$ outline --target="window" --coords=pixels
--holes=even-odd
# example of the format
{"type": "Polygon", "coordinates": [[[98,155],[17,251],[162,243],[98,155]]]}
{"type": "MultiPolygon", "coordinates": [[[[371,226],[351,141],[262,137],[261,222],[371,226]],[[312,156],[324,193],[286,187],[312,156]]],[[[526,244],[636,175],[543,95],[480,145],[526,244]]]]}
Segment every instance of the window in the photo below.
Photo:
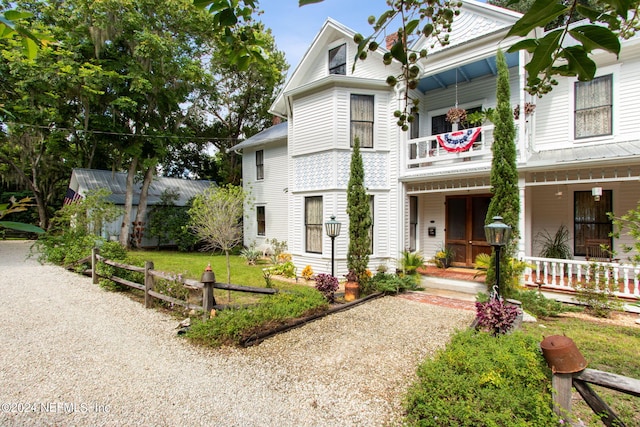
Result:
{"type": "Polygon", "coordinates": [[[419,117],[419,113],[415,113],[414,116],[414,121],[410,123],[410,139],[416,139],[420,137],[419,121],[420,119],[419,117]]]}
{"type": "Polygon", "coordinates": [[[590,81],[575,83],[575,139],[613,134],[612,133],[612,75],[605,75],[607,76],[597,77],[590,81]]]}
{"type": "Polygon", "coordinates": [[[417,237],[418,215],[418,196],[410,196],[409,199],[409,251],[416,251],[417,247],[417,237]]]}
{"type": "Polygon", "coordinates": [[[369,200],[369,204],[371,220],[371,225],[369,231],[370,244],[370,248],[369,253],[372,254],[374,253],[374,217],[375,219],[374,212],[374,196],[370,196],[369,200]]]}
{"type": "Polygon", "coordinates": [[[335,48],[329,50],[329,74],[346,75],[346,59],[347,55],[346,48],[346,44],[343,44],[335,48]]]}
{"type": "Polygon", "coordinates": [[[350,108],[351,114],[351,146],[353,146],[353,142],[356,137],[359,139],[360,147],[365,148],[373,148],[373,136],[374,114],[374,95],[357,95],[351,94],[351,104],[350,108]]]}
{"type": "Polygon", "coordinates": [[[322,253],[322,247],[323,225],[322,221],[323,215],[323,205],[322,196],[305,197],[305,248],[306,252],[315,253],[322,253]]]}
{"type": "Polygon", "coordinates": [[[264,152],[263,150],[259,150],[255,152],[256,156],[256,179],[259,180],[263,180],[264,178],[264,152]]]}
{"type": "Polygon", "coordinates": [[[266,234],[266,218],[265,207],[263,206],[257,206],[256,208],[257,226],[257,235],[260,236],[265,236],[266,234]]]}
{"type": "Polygon", "coordinates": [[[612,224],[606,213],[612,211],[612,190],[603,190],[603,193],[599,201],[595,201],[591,191],[576,191],[574,194],[574,255],[578,256],[582,256],[586,255],[585,241],[588,239],[601,239],[610,240],[609,233],[613,232],[612,224]]]}
{"type": "MultiPolygon", "coordinates": [[[[431,135],[435,135],[452,132],[452,124],[446,120],[446,113],[441,115],[435,116],[432,117],[432,122],[431,135]]],[[[477,123],[471,123],[466,120],[459,123],[458,129],[466,129],[474,127],[481,125],[477,123]]],[[[467,114],[483,111],[481,105],[479,107],[467,108],[466,110],[467,114]]]]}

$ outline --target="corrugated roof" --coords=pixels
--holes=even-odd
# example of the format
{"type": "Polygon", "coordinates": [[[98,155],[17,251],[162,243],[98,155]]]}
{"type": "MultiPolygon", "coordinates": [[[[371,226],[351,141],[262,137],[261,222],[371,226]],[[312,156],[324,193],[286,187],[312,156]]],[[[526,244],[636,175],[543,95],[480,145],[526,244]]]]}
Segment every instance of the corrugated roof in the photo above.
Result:
{"type": "Polygon", "coordinates": [[[283,122],[264,130],[240,143],[228,149],[227,151],[239,150],[252,147],[263,145],[268,143],[286,139],[288,135],[288,122],[283,122]]]}
{"type": "Polygon", "coordinates": [[[578,163],[600,162],[604,161],[611,162],[619,162],[632,158],[636,160],[640,160],[640,140],[632,140],[613,144],[583,145],[576,145],[572,147],[553,150],[548,150],[535,153],[531,156],[524,167],[526,169],[543,166],[578,163]]]}
{"type": "MultiPolygon", "coordinates": [[[[126,173],[101,170],[85,169],[80,168],[73,169],[71,182],[77,181],[78,187],[72,189],[84,195],[88,191],[102,188],[106,188],[110,190],[112,194],[109,198],[112,202],[118,205],[124,205],[126,190],[126,173]]],[[[171,190],[179,196],[178,200],[174,202],[178,206],[185,206],[189,200],[212,185],[216,185],[215,182],[206,180],[189,180],[176,178],[160,177],[155,177],[148,191],[148,205],[154,205],[159,203],[162,193],[167,190],[171,190]]],[[[139,195],[142,183],[141,181],[133,183],[135,190],[133,204],[137,205],[139,201],[139,195]]]]}

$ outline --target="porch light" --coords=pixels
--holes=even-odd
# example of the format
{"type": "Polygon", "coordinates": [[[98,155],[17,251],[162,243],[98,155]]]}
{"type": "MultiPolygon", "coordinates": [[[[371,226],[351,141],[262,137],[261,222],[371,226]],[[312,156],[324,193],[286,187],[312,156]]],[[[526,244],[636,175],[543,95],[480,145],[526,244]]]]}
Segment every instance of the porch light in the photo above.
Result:
{"type": "Polygon", "coordinates": [[[336,220],[334,215],[330,216],[330,220],[325,223],[325,227],[327,235],[331,238],[332,247],[331,250],[331,275],[335,277],[334,270],[334,264],[335,242],[335,238],[340,235],[341,223],[336,220]]]}
{"type": "Polygon", "coordinates": [[[511,226],[504,224],[502,216],[495,216],[492,223],[484,226],[485,234],[487,242],[494,248],[495,252],[496,287],[497,296],[499,296],[500,274],[500,257],[501,247],[506,245],[510,238],[512,230],[511,226]]]}
{"type": "Polygon", "coordinates": [[[600,197],[602,196],[602,191],[603,191],[602,187],[593,187],[592,190],[592,196],[593,196],[595,201],[600,201],[600,197]]]}

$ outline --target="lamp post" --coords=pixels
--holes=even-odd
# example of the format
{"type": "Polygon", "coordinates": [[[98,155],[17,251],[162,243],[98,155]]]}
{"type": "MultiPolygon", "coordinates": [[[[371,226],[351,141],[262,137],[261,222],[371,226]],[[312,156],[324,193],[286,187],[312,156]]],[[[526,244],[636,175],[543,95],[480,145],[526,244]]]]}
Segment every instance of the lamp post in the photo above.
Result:
{"type": "Polygon", "coordinates": [[[507,244],[510,238],[512,229],[509,225],[503,223],[503,219],[500,215],[493,217],[493,223],[485,225],[485,234],[487,242],[494,248],[495,252],[496,287],[496,292],[499,297],[500,294],[500,256],[501,248],[507,244]]]}
{"type": "Polygon", "coordinates": [[[331,275],[335,277],[334,270],[334,264],[335,242],[335,238],[340,234],[341,224],[340,222],[335,220],[335,216],[333,214],[330,218],[330,220],[325,223],[325,227],[327,235],[331,238],[331,275]]]}

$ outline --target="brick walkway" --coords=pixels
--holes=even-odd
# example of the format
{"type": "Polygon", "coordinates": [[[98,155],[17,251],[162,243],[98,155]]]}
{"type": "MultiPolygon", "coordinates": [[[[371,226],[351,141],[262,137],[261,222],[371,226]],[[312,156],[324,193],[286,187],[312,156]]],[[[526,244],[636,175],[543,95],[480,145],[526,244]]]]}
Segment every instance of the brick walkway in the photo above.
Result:
{"type": "Polygon", "coordinates": [[[475,311],[475,304],[473,301],[469,301],[432,295],[422,292],[406,292],[408,293],[399,294],[398,297],[414,301],[463,310],[475,311]]]}

